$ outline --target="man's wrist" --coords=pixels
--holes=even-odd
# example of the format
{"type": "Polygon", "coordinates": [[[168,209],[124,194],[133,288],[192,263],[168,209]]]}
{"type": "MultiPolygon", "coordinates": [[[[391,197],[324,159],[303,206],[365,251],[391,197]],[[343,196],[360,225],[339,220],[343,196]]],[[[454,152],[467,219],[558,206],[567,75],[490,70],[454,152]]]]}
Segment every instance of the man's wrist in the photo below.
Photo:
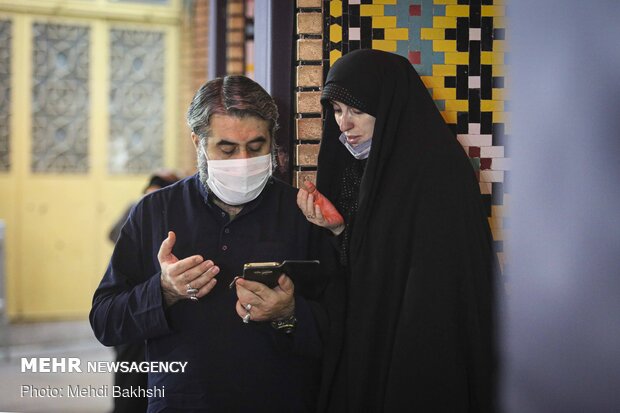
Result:
{"type": "Polygon", "coordinates": [[[293,333],[297,325],[297,319],[294,314],[290,315],[290,316],[271,321],[271,325],[274,329],[282,332],[286,334],[290,334],[293,333]]]}

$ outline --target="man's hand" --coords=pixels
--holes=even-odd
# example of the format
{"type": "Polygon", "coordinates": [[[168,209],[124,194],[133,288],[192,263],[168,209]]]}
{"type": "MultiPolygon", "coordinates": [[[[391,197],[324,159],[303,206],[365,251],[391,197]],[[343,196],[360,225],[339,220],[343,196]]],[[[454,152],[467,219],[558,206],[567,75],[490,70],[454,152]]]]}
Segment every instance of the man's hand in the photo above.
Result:
{"type": "Polygon", "coordinates": [[[199,298],[208,294],[213,288],[218,280],[214,278],[220,269],[210,260],[204,260],[202,256],[196,255],[179,260],[172,252],[173,247],[176,241],[176,236],[174,232],[170,231],[167,238],[163,241],[157,256],[161,269],[161,285],[166,305],[169,306],[181,299],[185,299],[189,298],[187,291],[190,287],[199,291],[194,295],[199,298]]]}
{"type": "Polygon", "coordinates": [[[259,282],[250,281],[240,278],[236,280],[236,290],[238,298],[236,305],[236,310],[239,316],[243,319],[247,319],[248,315],[250,320],[255,321],[269,321],[284,318],[293,315],[295,310],[294,291],[294,284],[290,278],[282,274],[278,280],[279,285],[272,289],[259,282]]]}
{"type": "Polygon", "coordinates": [[[305,188],[300,188],[297,197],[297,204],[306,217],[308,221],[314,224],[331,230],[335,235],[339,235],[345,228],[343,217],[334,206],[331,201],[322,195],[317,189],[315,185],[308,181],[304,181],[305,188]]]}

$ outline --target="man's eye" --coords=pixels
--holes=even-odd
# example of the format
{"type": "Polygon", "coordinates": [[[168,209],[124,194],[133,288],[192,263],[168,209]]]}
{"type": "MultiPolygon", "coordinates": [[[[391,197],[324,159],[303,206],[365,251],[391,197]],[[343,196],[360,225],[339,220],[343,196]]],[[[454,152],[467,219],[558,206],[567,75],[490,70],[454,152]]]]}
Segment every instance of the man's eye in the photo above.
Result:
{"type": "Polygon", "coordinates": [[[232,154],[235,150],[235,148],[234,147],[230,147],[226,146],[228,147],[220,147],[220,149],[223,153],[228,155],[232,154]]]}

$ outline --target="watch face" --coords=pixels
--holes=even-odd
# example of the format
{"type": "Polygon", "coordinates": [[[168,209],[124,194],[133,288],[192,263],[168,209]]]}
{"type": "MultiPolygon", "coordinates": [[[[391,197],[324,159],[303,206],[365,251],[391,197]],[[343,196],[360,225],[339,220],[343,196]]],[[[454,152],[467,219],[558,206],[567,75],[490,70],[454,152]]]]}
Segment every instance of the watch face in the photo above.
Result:
{"type": "Polygon", "coordinates": [[[271,321],[271,324],[274,329],[282,331],[286,333],[287,334],[291,333],[295,329],[297,321],[296,317],[293,315],[289,317],[284,319],[271,321]]]}

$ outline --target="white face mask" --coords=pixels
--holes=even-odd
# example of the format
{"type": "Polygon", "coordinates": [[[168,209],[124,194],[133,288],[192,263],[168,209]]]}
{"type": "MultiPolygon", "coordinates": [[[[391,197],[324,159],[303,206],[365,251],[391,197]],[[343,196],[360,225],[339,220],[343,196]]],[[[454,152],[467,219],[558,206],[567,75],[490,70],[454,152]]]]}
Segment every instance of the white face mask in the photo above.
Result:
{"type": "Polygon", "coordinates": [[[346,148],[351,154],[354,157],[359,160],[362,159],[367,159],[369,155],[371,149],[372,139],[370,139],[364,142],[354,146],[350,145],[347,141],[346,136],[343,132],[339,138],[340,141],[346,148]]]}
{"type": "Polygon", "coordinates": [[[205,148],[201,148],[207,161],[207,167],[208,173],[207,184],[210,190],[221,200],[227,204],[232,205],[239,205],[247,203],[257,198],[265,187],[272,173],[272,165],[271,154],[251,158],[241,159],[219,160],[209,160],[204,149],[205,148]]]}

